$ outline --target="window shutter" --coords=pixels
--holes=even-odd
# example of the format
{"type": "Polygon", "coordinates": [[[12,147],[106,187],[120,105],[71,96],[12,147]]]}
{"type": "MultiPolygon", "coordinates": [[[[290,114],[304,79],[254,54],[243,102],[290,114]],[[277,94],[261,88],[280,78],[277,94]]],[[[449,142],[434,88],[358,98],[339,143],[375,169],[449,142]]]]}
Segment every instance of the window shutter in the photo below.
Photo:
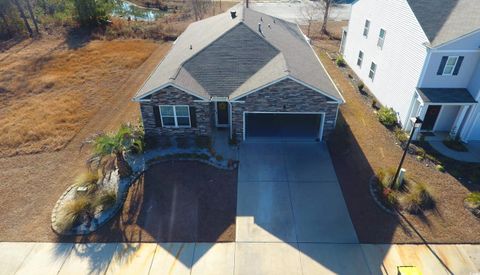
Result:
{"type": "Polygon", "coordinates": [[[189,107],[190,116],[190,120],[191,126],[192,128],[196,128],[197,126],[197,125],[196,108],[192,106],[189,107]]]}
{"type": "Polygon", "coordinates": [[[447,61],[448,60],[448,56],[443,56],[441,61],[440,66],[437,72],[437,75],[442,75],[447,61]]]}
{"type": "Polygon", "coordinates": [[[156,127],[162,127],[162,124],[160,114],[160,110],[159,106],[155,106],[157,105],[153,106],[152,106],[154,114],[155,123],[156,127]]]}
{"type": "Polygon", "coordinates": [[[464,59],[464,56],[460,56],[457,61],[453,74],[454,75],[458,75],[460,68],[464,59]]]}

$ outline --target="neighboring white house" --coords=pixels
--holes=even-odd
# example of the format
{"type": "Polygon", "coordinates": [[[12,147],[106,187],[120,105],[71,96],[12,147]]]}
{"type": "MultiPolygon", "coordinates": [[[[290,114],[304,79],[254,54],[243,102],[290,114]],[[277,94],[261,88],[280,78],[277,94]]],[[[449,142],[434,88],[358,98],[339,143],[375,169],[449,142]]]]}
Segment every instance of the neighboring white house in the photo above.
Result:
{"type": "Polygon", "coordinates": [[[424,120],[421,131],[434,132],[449,132],[451,136],[459,136],[463,141],[480,140],[480,109],[477,105],[480,97],[480,0],[358,0],[353,3],[348,29],[344,32],[341,50],[347,63],[362,80],[382,104],[395,109],[398,113],[398,119],[406,130],[411,129],[410,118],[418,116],[424,120]]]}

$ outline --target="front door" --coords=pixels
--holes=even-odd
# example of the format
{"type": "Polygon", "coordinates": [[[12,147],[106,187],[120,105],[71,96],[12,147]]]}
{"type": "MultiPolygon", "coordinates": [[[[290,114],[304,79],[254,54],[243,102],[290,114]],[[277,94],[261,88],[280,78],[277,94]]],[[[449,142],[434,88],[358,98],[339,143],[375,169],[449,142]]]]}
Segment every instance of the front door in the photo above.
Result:
{"type": "Polygon", "coordinates": [[[441,109],[441,105],[430,105],[427,110],[423,122],[421,129],[426,131],[430,131],[433,130],[434,126],[439,114],[441,109]]]}
{"type": "Polygon", "coordinates": [[[217,127],[228,127],[229,125],[229,106],[228,102],[216,102],[216,113],[217,113],[216,117],[217,127]]]}

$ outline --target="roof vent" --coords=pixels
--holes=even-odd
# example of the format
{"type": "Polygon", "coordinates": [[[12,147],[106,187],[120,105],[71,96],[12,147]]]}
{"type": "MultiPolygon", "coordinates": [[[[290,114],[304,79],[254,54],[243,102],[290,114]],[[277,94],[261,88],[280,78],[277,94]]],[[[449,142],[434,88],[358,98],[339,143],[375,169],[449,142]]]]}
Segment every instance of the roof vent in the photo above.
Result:
{"type": "Polygon", "coordinates": [[[230,11],[231,17],[233,19],[235,19],[237,17],[236,12],[237,11],[230,11]]]}
{"type": "Polygon", "coordinates": [[[261,23],[258,23],[258,32],[262,33],[262,27],[261,23]]]}
{"type": "Polygon", "coordinates": [[[276,20],[274,19],[273,18],[273,23],[276,24],[276,20]]]}
{"type": "Polygon", "coordinates": [[[271,26],[272,25],[268,24],[268,28],[271,28],[271,26]]]}
{"type": "Polygon", "coordinates": [[[263,22],[263,17],[262,18],[261,16],[260,21],[263,22]]]}
{"type": "Polygon", "coordinates": [[[193,47],[190,43],[190,47],[189,47],[191,51],[193,48],[193,47]]]}

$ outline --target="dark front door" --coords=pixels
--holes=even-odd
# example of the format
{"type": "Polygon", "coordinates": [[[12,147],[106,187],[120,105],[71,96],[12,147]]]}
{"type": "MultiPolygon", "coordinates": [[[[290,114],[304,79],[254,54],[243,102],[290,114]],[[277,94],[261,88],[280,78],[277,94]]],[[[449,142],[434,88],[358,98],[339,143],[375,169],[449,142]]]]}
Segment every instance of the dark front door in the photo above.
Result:
{"type": "Polygon", "coordinates": [[[229,125],[229,104],[226,102],[218,102],[216,103],[217,117],[217,126],[224,126],[224,127],[229,125]]]}
{"type": "Polygon", "coordinates": [[[441,109],[441,105],[429,105],[421,128],[423,130],[429,131],[434,129],[433,128],[438,117],[439,113],[441,109]]]}

